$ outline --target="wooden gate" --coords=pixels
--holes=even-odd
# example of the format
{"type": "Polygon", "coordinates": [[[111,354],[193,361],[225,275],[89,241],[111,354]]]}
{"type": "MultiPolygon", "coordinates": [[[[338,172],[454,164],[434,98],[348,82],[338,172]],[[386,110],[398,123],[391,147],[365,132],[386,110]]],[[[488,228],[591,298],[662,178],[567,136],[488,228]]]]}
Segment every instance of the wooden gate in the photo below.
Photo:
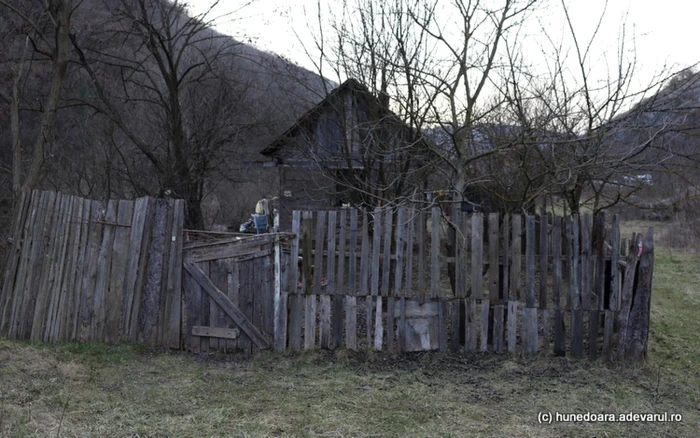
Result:
{"type": "Polygon", "coordinates": [[[213,350],[248,353],[273,347],[275,324],[275,302],[279,302],[281,272],[276,272],[274,262],[275,254],[274,249],[283,235],[278,234],[246,235],[199,233],[190,237],[184,248],[183,283],[185,298],[183,325],[186,329],[185,343],[188,350],[195,353],[213,350]]]}

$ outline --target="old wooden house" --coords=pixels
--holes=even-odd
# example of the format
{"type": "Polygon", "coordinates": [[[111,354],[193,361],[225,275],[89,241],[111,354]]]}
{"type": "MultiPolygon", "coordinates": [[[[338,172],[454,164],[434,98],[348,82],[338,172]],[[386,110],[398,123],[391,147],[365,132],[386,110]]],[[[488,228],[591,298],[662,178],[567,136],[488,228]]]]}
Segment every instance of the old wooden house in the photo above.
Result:
{"type": "Polygon", "coordinates": [[[292,210],[316,210],[338,208],[347,205],[357,206],[363,204],[369,207],[395,199],[414,187],[417,179],[421,178],[421,173],[414,170],[419,168],[426,149],[424,141],[417,131],[410,128],[388,109],[388,99],[375,96],[364,85],[353,79],[349,79],[329,93],[327,97],[306,113],[282,135],[261,152],[269,160],[265,166],[275,166],[278,180],[280,223],[282,229],[289,229],[292,210]]]}

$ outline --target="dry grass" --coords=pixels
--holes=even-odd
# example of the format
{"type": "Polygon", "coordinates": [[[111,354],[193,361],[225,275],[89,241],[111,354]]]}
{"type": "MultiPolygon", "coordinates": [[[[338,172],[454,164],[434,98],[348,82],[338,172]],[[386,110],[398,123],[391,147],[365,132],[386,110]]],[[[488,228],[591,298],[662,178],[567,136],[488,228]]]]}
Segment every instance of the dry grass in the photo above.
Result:
{"type": "Polygon", "coordinates": [[[700,258],[692,254],[659,250],[655,270],[649,362],[642,366],[623,366],[555,358],[527,359],[493,355],[462,356],[431,354],[408,356],[314,353],[297,356],[262,355],[252,359],[219,356],[195,357],[182,354],[148,351],[138,345],[67,344],[53,345],[0,341],[0,429],[2,436],[230,436],[613,436],[697,437],[700,424],[700,258]],[[683,423],[592,423],[539,425],[536,418],[539,411],[618,413],[637,412],[682,413],[683,423]]]}

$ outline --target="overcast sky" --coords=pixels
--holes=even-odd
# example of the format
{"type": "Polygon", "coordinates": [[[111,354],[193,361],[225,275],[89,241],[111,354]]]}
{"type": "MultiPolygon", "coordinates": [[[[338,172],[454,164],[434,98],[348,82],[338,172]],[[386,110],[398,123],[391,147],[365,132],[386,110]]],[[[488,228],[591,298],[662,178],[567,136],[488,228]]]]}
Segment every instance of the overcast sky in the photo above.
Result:
{"type": "MultiPolygon", "coordinates": [[[[660,70],[664,64],[677,69],[700,62],[700,47],[697,29],[700,15],[700,2],[693,0],[609,0],[598,45],[593,48],[599,52],[604,50],[615,51],[621,23],[627,13],[628,35],[635,34],[638,61],[640,65],[639,76],[644,80],[660,70]]],[[[222,0],[214,11],[218,15],[234,12],[231,16],[220,20],[216,27],[218,31],[240,38],[251,38],[255,47],[286,56],[301,65],[313,70],[313,65],[304,51],[303,45],[312,48],[313,40],[309,30],[309,19],[314,27],[317,0],[257,0],[242,10],[238,10],[242,2],[235,0],[222,0]]],[[[585,36],[594,29],[605,4],[605,0],[569,0],[570,10],[577,32],[585,36]]],[[[549,7],[541,12],[543,24],[549,29],[560,32],[564,23],[559,0],[549,0],[549,7]]],[[[188,0],[192,12],[201,13],[211,6],[213,0],[188,0]]],[[[326,0],[321,2],[323,8],[340,8],[340,0],[326,0]]]]}

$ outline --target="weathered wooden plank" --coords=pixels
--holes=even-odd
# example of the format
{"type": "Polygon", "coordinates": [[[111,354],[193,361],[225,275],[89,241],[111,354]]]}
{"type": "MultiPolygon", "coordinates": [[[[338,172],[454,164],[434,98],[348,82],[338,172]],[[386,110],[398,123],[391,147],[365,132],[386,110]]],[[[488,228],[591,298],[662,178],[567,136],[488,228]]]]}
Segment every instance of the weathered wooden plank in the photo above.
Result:
{"type": "Polygon", "coordinates": [[[531,308],[535,307],[535,257],[536,259],[535,248],[536,235],[535,232],[535,217],[527,214],[526,219],[526,307],[531,308]]]}
{"type": "Polygon", "coordinates": [[[65,338],[71,341],[77,340],[79,336],[78,330],[80,318],[80,312],[82,307],[81,298],[83,290],[82,285],[83,277],[88,264],[87,260],[89,243],[89,222],[91,219],[91,201],[86,199],[82,199],[80,209],[82,213],[80,225],[80,238],[77,262],[75,272],[75,277],[71,289],[73,297],[70,305],[70,319],[65,338]]]}
{"type": "Polygon", "coordinates": [[[562,265],[563,279],[563,283],[566,284],[566,298],[565,309],[572,309],[572,296],[574,288],[573,281],[573,246],[572,227],[573,229],[572,217],[569,216],[562,218],[562,243],[563,261],[562,265]]]}
{"type": "Polygon", "coordinates": [[[498,304],[494,306],[493,321],[494,321],[493,330],[493,344],[494,350],[498,353],[502,353],[504,349],[504,304],[498,304]]]}
{"type": "MultiPolygon", "coordinates": [[[[540,270],[539,309],[546,309],[548,306],[547,294],[548,282],[549,246],[549,228],[548,224],[549,220],[547,215],[540,215],[540,261],[539,259],[540,270]]],[[[545,349],[550,346],[546,343],[544,344],[545,349]]],[[[545,342],[548,340],[546,337],[545,342]]],[[[546,349],[545,352],[549,352],[546,349]]]]}
{"type": "Polygon", "coordinates": [[[471,298],[480,299],[483,297],[483,288],[482,284],[483,276],[483,263],[482,259],[483,255],[483,215],[480,213],[474,213],[472,216],[471,239],[471,248],[472,252],[471,256],[471,298]]]}
{"type": "MultiPolygon", "coordinates": [[[[185,291],[186,307],[185,315],[186,317],[186,327],[192,327],[201,324],[201,297],[202,291],[201,287],[190,274],[185,274],[183,285],[185,291]]],[[[187,351],[197,354],[201,351],[201,338],[190,330],[186,332],[187,340],[187,351]]]]}
{"type": "Polygon", "coordinates": [[[346,239],[347,217],[347,211],[343,209],[340,213],[340,225],[338,237],[338,248],[339,252],[337,268],[336,288],[337,294],[334,296],[332,306],[332,338],[333,336],[332,348],[338,348],[341,346],[343,337],[343,318],[344,296],[348,293],[345,282],[346,264],[346,239]]]}
{"type": "MultiPolygon", "coordinates": [[[[654,255],[653,227],[650,227],[644,237],[637,251],[641,253],[638,266],[639,274],[631,305],[624,320],[625,326],[621,327],[620,334],[622,348],[620,352],[622,358],[634,361],[647,360],[647,346],[649,330],[650,305],[652,286],[654,255]]],[[[627,302],[623,301],[625,305],[624,309],[629,306],[627,302]]]]}
{"type": "Polygon", "coordinates": [[[33,287],[27,291],[30,293],[25,295],[25,301],[26,305],[24,313],[26,320],[22,321],[24,325],[22,332],[24,339],[28,334],[32,341],[41,341],[45,322],[45,318],[50,298],[49,287],[50,278],[55,264],[57,241],[56,236],[59,230],[65,196],[60,193],[51,192],[51,196],[55,199],[54,207],[50,208],[46,218],[44,231],[43,235],[45,248],[42,267],[37,272],[38,282],[33,283],[33,287]]]}
{"type": "MultiPolygon", "coordinates": [[[[91,322],[90,337],[91,340],[104,340],[104,325],[107,309],[105,305],[109,291],[112,264],[111,259],[113,255],[114,236],[117,227],[105,224],[102,242],[98,259],[97,274],[94,299],[94,314],[91,322]]],[[[109,223],[115,223],[117,219],[117,215],[118,201],[110,200],[108,204],[105,221],[109,223]]]]}
{"type": "MultiPolygon", "coordinates": [[[[467,275],[469,262],[467,258],[468,253],[467,248],[468,235],[467,228],[468,216],[465,214],[455,214],[456,241],[455,270],[455,296],[459,298],[465,298],[467,291],[467,275]]],[[[459,311],[457,311],[457,318],[459,318],[459,311]]]]}
{"type": "MultiPolygon", "coordinates": [[[[606,309],[604,296],[605,290],[605,273],[606,269],[605,250],[605,239],[606,235],[605,224],[606,226],[605,212],[600,211],[595,219],[595,237],[594,241],[595,245],[595,274],[593,300],[597,302],[597,310],[602,311],[606,309]]],[[[596,306],[591,307],[596,309],[596,306]]]]}
{"type": "MultiPolygon", "coordinates": [[[[108,342],[116,342],[120,340],[120,323],[123,317],[121,313],[123,304],[126,280],[128,256],[130,242],[131,228],[123,226],[117,226],[115,230],[114,242],[112,248],[112,253],[110,273],[110,286],[104,300],[104,304],[109,311],[105,311],[104,327],[104,339],[108,342]]],[[[134,208],[134,202],[126,200],[119,200],[117,223],[125,225],[131,225],[132,223],[134,208]]]]}
{"type": "MultiPolygon", "coordinates": [[[[276,352],[285,352],[287,343],[287,292],[284,288],[286,287],[283,276],[284,258],[282,252],[282,247],[279,238],[276,238],[274,245],[274,294],[273,298],[274,302],[274,343],[276,352]]],[[[279,221],[279,217],[276,215],[276,221],[279,221]]]]}
{"type": "Polygon", "coordinates": [[[398,297],[402,296],[402,292],[404,269],[404,259],[407,251],[405,238],[406,224],[406,209],[402,207],[397,211],[397,219],[395,235],[396,248],[395,251],[395,264],[394,287],[393,297],[398,297]]]}
{"type": "Polygon", "coordinates": [[[74,297],[75,279],[78,268],[77,263],[79,254],[81,238],[81,229],[83,214],[82,206],[83,198],[73,197],[72,199],[71,214],[68,227],[69,236],[66,258],[66,263],[60,285],[61,291],[61,296],[58,313],[50,339],[53,343],[59,340],[69,340],[72,326],[72,315],[75,308],[74,301],[74,297]]]}
{"type": "Polygon", "coordinates": [[[425,211],[421,208],[418,212],[418,219],[416,225],[416,239],[418,243],[418,295],[421,305],[425,302],[426,291],[425,278],[425,230],[426,224],[425,211]]]}
{"type": "Polygon", "coordinates": [[[22,191],[19,202],[16,206],[12,234],[12,245],[8,255],[3,284],[0,290],[0,308],[3,312],[0,316],[0,333],[4,333],[8,323],[9,310],[11,309],[11,304],[14,299],[17,273],[21,264],[21,257],[23,246],[26,245],[28,235],[23,231],[28,224],[32,209],[31,193],[22,191]]]}
{"type": "MultiPolygon", "coordinates": [[[[209,277],[213,284],[228,295],[228,277],[227,266],[223,260],[217,260],[208,262],[209,270],[209,277]]],[[[217,328],[228,328],[228,323],[230,319],[219,305],[210,300],[214,304],[213,308],[210,303],[210,318],[208,327],[217,328]]],[[[215,343],[210,342],[210,347],[215,348],[222,351],[226,349],[227,345],[227,341],[214,336],[210,338],[217,338],[215,343]]]]}
{"type": "Polygon", "coordinates": [[[561,309],[562,273],[562,218],[559,216],[554,216],[553,220],[552,239],[552,248],[553,256],[552,260],[553,280],[553,290],[552,288],[554,310],[553,314],[554,318],[554,354],[558,356],[564,356],[566,351],[565,332],[563,316],[561,309]]]}
{"type": "Polygon", "coordinates": [[[401,297],[398,304],[399,320],[397,326],[399,351],[402,352],[406,351],[406,338],[407,340],[406,332],[407,328],[406,315],[406,298],[401,297]]]}
{"type": "MultiPolygon", "coordinates": [[[[150,225],[151,238],[148,244],[148,262],[146,268],[146,275],[139,319],[138,341],[145,343],[152,343],[156,336],[160,312],[164,266],[167,262],[165,257],[168,228],[168,201],[164,199],[156,199],[155,202],[153,218],[150,225]]],[[[206,304],[200,294],[198,305],[199,310],[206,304]]],[[[196,351],[201,351],[201,341],[196,351]]]]}
{"type": "Polygon", "coordinates": [[[216,287],[206,275],[204,271],[197,266],[191,263],[185,262],[184,265],[185,270],[190,274],[218,305],[222,307],[227,314],[233,319],[241,330],[251,338],[258,348],[263,349],[270,348],[271,344],[266,335],[257,328],[228,298],[223,292],[216,287]]]}
{"type": "Polygon", "coordinates": [[[384,214],[384,219],[385,223],[383,228],[384,232],[382,259],[381,295],[385,297],[389,296],[391,291],[391,278],[392,266],[391,262],[392,246],[393,224],[393,212],[389,209],[387,209],[384,214]]]}
{"type": "Polygon", "coordinates": [[[320,316],[319,320],[320,326],[320,347],[323,349],[330,349],[332,340],[331,337],[331,295],[322,295],[319,297],[320,305],[320,316]]]}
{"type": "Polygon", "coordinates": [[[138,311],[140,307],[140,303],[136,304],[136,301],[140,301],[140,293],[136,293],[141,289],[142,283],[139,283],[139,279],[143,281],[143,275],[139,276],[143,272],[141,269],[143,259],[147,257],[145,241],[146,231],[149,227],[147,225],[149,209],[149,204],[153,204],[151,198],[143,197],[136,200],[134,204],[134,211],[131,225],[129,242],[127,255],[124,294],[121,309],[122,318],[120,328],[121,338],[126,339],[135,340],[132,336],[137,332],[136,328],[137,324],[132,324],[138,317],[138,311]],[[136,317],[132,316],[133,310],[136,310],[136,317]]]}
{"type": "Polygon", "coordinates": [[[447,351],[448,340],[447,321],[449,317],[449,312],[447,299],[441,296],[438,300],[438,313],[439,335],[439,350],[443,352],[447,351]]]}
{"type": "Polygon", "coordinates": [[[465,301],[465,348],[467,352],[472,352],[476,351],[477,343],[476,311],[476,302],[474,298],[467,298],[465,301]]]}
{"type": "MultiPolygon", "coordinates": [[[[451,351],[456,352],[460,349],[460,339],[461,335],[460,330],[461,324],[460,299],[455,300],[451,300],[449,303],[449,313],[451,317],[451,325],[450,348],[451,351]]],[[[456,277],[460,276],[459,275],[459,266],[460,265],[456,264],[456,277]]],[[[456,238],[459,239],[459,236],[456,238]]]]}
{"type": "Polygon", "coordinates": [[[395,338],[396,340],[395,321],[396,299],[394,296],[390,296],[386,299],[387,301],[387,309],[386,313],[387,317],[387,328],[386,332],[387,344],[387,349],[391,352],[396,351],[395,338]]]}
{"type": "MultiPolygon", "coordinates": [[[[500,299],[504,306],[509,299],[510,277],[510,254],[511,256],[510,247],[510,217],[507,213],[503,218],[502,233],[503,248],[502,267],[502,283],[499,290],[500,299]]],[[[507,310],[507,307],[503,308],[507,310]]]]}
{"type": "Polygon", "coordinates": [[[522,342],[523,354],[528,355],[533,355],[537,353],[539,345],[538,344],[538,332],[537,328],[538,316],[538,309],[534,307],[524,307],[522,315],[522,342]]]}
{"type": "Polygon", "coordinates": [[[508,300],[508,313],[507,317],[508,319],[507,323],[508,327],[508,350],[511,354],[516,352],[517,330],[517,314],[519,301],[515,300],[508,300]]]}
{"type": "Polygon", "coordinates": [[[581,358],[583,354],[583,310],[579,307],[573,309],[571,312],[571,356],[574,358],[581,358]]]}
{"type": "Polygon", "coordinates": [[[317,297],[308,292],[320,293],[321,285],[322,263],[316,266],[318,261],[322,262],[323,234],[325,230],[325,212],[320,212],[317,216],[316,241],[316,248],[317,252],[314,259],[314,265],[311,265],[311,246],[313,222],[313,216],[311,212],[306,212],[303,216],[305,229],[304,234],[304,251],[303,258],[304,266],[305,290],[306,294],[305,298],[304,337],[304,349],[310,349],[315,347],[316,339],[317,297]]]}
{"type": "Polygon", "coordinates": [[[620,309],[620,293],[619,266],[620,244],[620,224],[619,215],[613,215],[611,242],[611,260],[610,293],[610,297],[609,306],[610,310],[616,311],[620,309]]]}
{"type": "MultiPolygon", "coordinates": [[[[376,296],[376,305],[374,326],[375,330],[374,335],[374,341],[373,346],[376,351],[381,351],[383,346],[383,312],[382,308],[383,304],[383,298],[380,296],[376,296]]],[[[372,303],[374,297],[368,297],[372,303]]]]}
{"type": "MultiPolygon", "coordinates": [[[[227,296],[236,307],[241,308],[240,304],[241,300],[240,293],[240,264],[230,259],[223,260],[226,267],[227,273],[227,279],[226,288],[227,296]]],[[[235,351],[240,348],[239,346],[241,337],[236,340],[228,340],[226,344],[227,351],[235,351]]],[[[235,322],[231,319],[227,317],[227,328],[236,328],[235,322]]],[[[183,273],[183,277],[187,274],[183,273]]]]}
{"type": "MultiPolygon", "coordinates": [[[[200,308],[201,321],[201,325],[206,326],[212,326],[212,319],[216,321],[216,311],[219,309],[215,302],[202,288],[202,304],[200,308]]],[[[201,353],[207,353],[212,349],[218,348],[218,339],[204,338],[201,341],[201,353]]],[[[201,262],[196,265],[200,268],[205,276],[209,279],[210,271],[210,262],[201,262]]],[[[155,344],[155,339],[151,337],[151,340],[147,341],[149,343],[155,344]]],[[[253,286],[249,290],[259,291],[253,286]]],[[[246,313],[249,318],[253,316],[246,313]]],[[[156,329],[153,334],[156,334],[158,330],[156,329]]],[[[160,315],[157,319],[160,320],[160,315]]]]}
{"type": "Polygon", "coordinates": [[[64,269],[66,265],[66,259],[68,244],[70,238],[69,234],[73,200],[72,196],[64,195],[59,213],[57,234],[55,238],[54,249],[54,256],[52,257],[48,283],[44,289],[49,298],[45,316],[42,322],[44,326],[43,333],[43,339],[45,342],[52,341],[52,336],[58,320],[58,313],[60,309],[61,291],[61,285],[64,269]]]}
{"type": "MultiPolygon", "coordinates": [[[[169,314],[168,319],[163,322],[167,325],[164,341],[170,348],[177,349],[181,347],[182,298],[182,270],[183,254],[182,247],[184,243],[184,238],[183,233],[184,227],[185,205],[184,200],[175,200],[173,216],[173,224],[170,237],[171,242],[170,249],[167,285],[166,291],[169,297],[172,297],[168,305],[169,314]]],[[[132,321],[131,324],[136,327],[136,321],[132,321]]]]}
{"type": "Polygon", "coordinates": [[[357,350],[357,301],[356,297],[358,290],[356,271],[356,265],[357,261],[356,256],[357,246],[358,222],[357,224],[358,216],[357,210],[352,209],[350,213],[350,240],[349,245],[350,257],[348,263],[348,294],[345,299],[345,344],[348,349],[353,350],[357,350]]]}
{"type": "Polygon", "coordinates": [[[500,241],[499,236],[499,213],[490,213],[488,219],[489,220],[488,224],[489,240],[488,244],[489,248],[489,301],[495,304],[500,302],[499,295],[500,288],[499,275],[499,246],[500,241]]]}
{"type": "Polygon", "coordinates": [[[540,313],[542,316],[543,335],[542,336],[542,346],[544,354],[549,354],[551,350],[551,329],[552,319],[551,317],[553,309],[549,308],[544,309],[540,309],[540,313]]]}
{"type": "Polygon", "coordinates": [[[554,308],[554,354],[558,356],[564,356],[566,353],[566,331],[564,317],[564,310],[560,308],[554,308]]]}
{"type": "Polygon", "coordinates": [[[585,213],[581,219],[581,259],[580,263],[581,297],[581,305],[584,310],[591,310],[591,299],[592,285],[591,276],[592,272],[591,253],[592,242],[591,237],[591,226],[592,226],[590,213],[585,213]]]}
{"type": "Polygon", "coordinates": [[[289,327],[289,348],[293,351],[299,351],[301,348],[301,336],[303,309],[303,295],[299,293],[299,254],[301,223],[301,212],[295,210],[292,214],[292,232],[295,236],[292,241],[289,260],[289,282],[288,289],[292,294],[290,302],[289,327]]]}
{"type": "Polygon", "coordinates": [[[23,300],[25,283],[28,281],[27,275],[27,271],[32,264],[29,258],[32,252],[32,247],[36,244],[34,241],[37,222],[44,212],[41,209],[42,203],[45,199],[45,195],[35,189],[31,194],[31,199],[25,220],[22,227],[22,231],[21,240],[17,239],[16,243],[21,245],[21,250],[17,255],[18,260],[15,277],[13,278],[6,277],[7,287],[3,286],[3,295],[7,293],[8,299],[3,310],[2,333],[5,333],[10,339],[16,337],[18,325],[18,315],[23,300]],[[7,292],[11,290],[11,294],[7,292]]]}
{"type": "Polygon", "coordinates": [[[82,291],[80,300],[79,337],[81,341],[87,341],[91,338],[95,308],[94,304],[98,265],[99,253],[101,246],[103,223],[105,211],[102,204],[97,201],[91,201],[91,221],[88,226],[88,239],[85,257],[86,265],[83,272],[82,283],[82,291]]]}
{"type": "Polygon", "coordinates": [[[490,305],[489,300],[484,299],[481,303],[481,328],[480,351],[484,352],[488,351],[488,335],[490,330],[489,321],[490,305]]]}
{"type": "Polygon", "coordinates": [[[373,235],[372,258],[371,287],[371,294],[375,296],[379,295],[380,279],[380,269],[382,260],[380,256],[381,244],[382,216],[382,211],[378,206],[374,211],[374,224],[373,235]]]}
{"type": "Polygon", "coordinates": [[[431,292],[430,296],[434,298],[440,296],[440,266],[439,262],[440,246],[440,225],[441,219],[439,207],[433,207],[431,213],[431,273],[430,277],[431,279],[430,286],[431,292]]]}
{"type": "Polygon", "coordinates": [[[51,220],[49,212],[49,208],[53,209],[55,198],[52,192],[40,192],[40,199],[36,217],[30,234],[31,248],[23,259],[23,265],[20,269],[20,277],[15,287],[16,293],[13,305],[9,333],[9,338],[26,339],[28,331],[27,327],[30,322],[28,318],[29,304],[33,297],[32,291],[36,291],[41,277],[36,272],[40,273],[45,259],[39,254],[46,254],[46,248],[44,235],[48,228],[51,220]]]}
{"type": "Polygon", "coordinates": [[[510,300],[519,300],[521,295],[521,285],[520,278],[522,254],[521,240],[522,232],[522,219],[521,215],[513,215],[512,220],[512,261],[510,278],[511,278],[510,284],[511,290],[509,297],[510,300]]]}
{"type": "Polygon", "coordinates": [[[232,340],[237,339],[240,335],[240,330],[236,328],[210,327],[200,326],[193,326],[191,330],[193,335],[202,337],[217,338],[228,339],[232,340]]]}
{"type": "MultiPolygon", "coordinates": [[[[326,277],[327,281],[326,291],[331,294],[337,293],[335,283],[335,273],[336,255],[335,257],[337,238],[337,211],[329,211],[327,215],[328,220],[327,224],[328,232],[327,231],[328,240],[327,245],[328,251],[326,277]]],[[[332,345],[331,328],[331,320],[332,314],[331,297],[323,294],[320,298],[320,347],[326,349],[330,349],[332,345]]]]}
{"type": "MultiPolygon", "coordinates": [[[[570,223],[571,227],[571,261],[572,265],[571,274],[571,284],[573,288],[571,292],[571,297],[572,301],[571,306],[572,309],[581,309],[582,305],[581,296],[581,276],[580,253],[579,226],[580,219],[578,215],[574,215],[570,223]]],[[[574,319],[572,313],[572,331],[574,319]]],[[[582,323],[582,315],[580,320],[582,323]]],[[[576,319],[577,323],[580,319],[576,319]]]]}
{"type": "Polygon", "coordinates": [[[192,263],[209,261],[228,258],[239,258],[251,255],[259,252],[273,243],[273,238],[269,235],[253,235],[251,236],[240,236],[214,243],[208,244],[206,246],[192,247],[185,248],[185,260],[192,263]]]}
{"type": "MultiPolygon", "coordinates": [[[[369,295],[370,291],[370,251],[371,253],[369,237],[369,214],[365,213],[363,217],[361,233],[361,254],[360,269],[359,288],[358,286],[359,295],[369,295]]],[[[356,292],[354,295],[358,295],[356,292]]]]}
{"type": "MultiPolygon", "coordinates": [[[[401,297],[410,297],[415,296],[413,289],[414,250],[416,219],[415,211],[412,208],[408,208],[406,211],[405,241],[406,239],[405,252],[405,287],[402,293],[401,297]]],[[[405,347],[405,342],[402,346],[405,347]]]]}

